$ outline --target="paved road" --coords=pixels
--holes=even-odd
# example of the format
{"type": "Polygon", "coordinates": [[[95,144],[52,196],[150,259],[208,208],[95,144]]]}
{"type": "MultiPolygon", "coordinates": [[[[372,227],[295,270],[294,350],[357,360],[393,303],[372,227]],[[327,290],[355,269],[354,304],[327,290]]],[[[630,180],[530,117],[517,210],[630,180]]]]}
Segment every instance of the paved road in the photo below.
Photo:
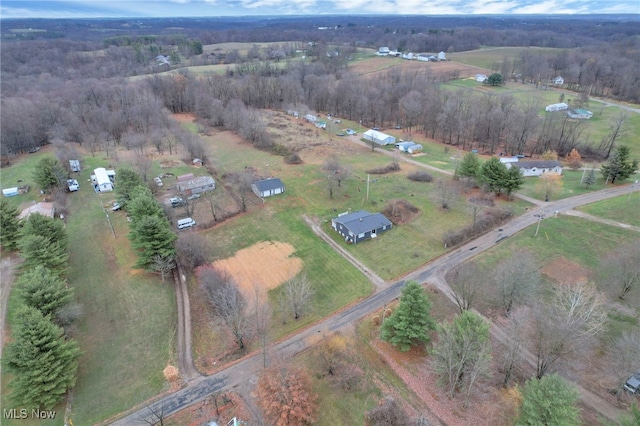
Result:
{"type": "MultiPolygon", "coordinates": [[[[541,207],[516,218],[501,227],[502,231],[492,231],[432,261],[415,271],[392,283],[363,301],[335,314],[273,346],[270,351],[289,356],[297,354],[319,342],[322,335],[334,332],[350,325],[399,297],[402,288],[407,280],[415,280],[422,283],[427,281],[434,282],[445,294],[450,295],[451,291],[442,278],[444,273],[453,267],[498,244],[504,239],[536,223],[541,218],[537,215],[543,214],[548,217],[556,212],[561,212],[586,204],[638,191],[631,184],[548,203],[541,207]]],[[[257,352],[246,356],[227,368],[210,376],[195,378],[184,388],[132,413],[111,424],[119,426],[145,425],[154,420],[152,412],[162,412],[166,415],[170,415],[199,401],[216,391],[223,390],[231,390],[258,374],[263,368],[262,354],[257,352]]],[[[592,394],[584,393],[585,403],[597,409],[606,417],[615,417],[613,413],[623,413],[592,394]]]]}

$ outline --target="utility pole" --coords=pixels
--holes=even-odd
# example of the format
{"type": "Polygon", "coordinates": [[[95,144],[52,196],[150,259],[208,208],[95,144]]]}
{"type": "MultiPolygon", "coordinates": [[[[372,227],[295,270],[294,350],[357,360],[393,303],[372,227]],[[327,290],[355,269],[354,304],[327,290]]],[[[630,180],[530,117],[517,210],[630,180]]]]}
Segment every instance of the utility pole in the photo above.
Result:
{"type": "Polygon", "coordinates": [[[366,197],[366,201],[368,201],[369,197],[369,192],[370,180],[370,176],[368,173],[367,178],[367,184],[366,197]]]}

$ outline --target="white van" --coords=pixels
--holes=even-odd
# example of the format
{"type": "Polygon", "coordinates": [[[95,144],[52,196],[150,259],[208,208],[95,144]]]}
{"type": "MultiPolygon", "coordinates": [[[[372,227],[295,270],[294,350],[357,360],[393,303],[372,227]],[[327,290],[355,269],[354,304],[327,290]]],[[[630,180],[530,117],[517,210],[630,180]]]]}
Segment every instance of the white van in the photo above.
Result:
{"type": "Polygon", "coordinates": [[[185,218],[177,221],[177,225],[178,229],[190,228],[196,225],[196,222],[191,218],[185,218]]]}

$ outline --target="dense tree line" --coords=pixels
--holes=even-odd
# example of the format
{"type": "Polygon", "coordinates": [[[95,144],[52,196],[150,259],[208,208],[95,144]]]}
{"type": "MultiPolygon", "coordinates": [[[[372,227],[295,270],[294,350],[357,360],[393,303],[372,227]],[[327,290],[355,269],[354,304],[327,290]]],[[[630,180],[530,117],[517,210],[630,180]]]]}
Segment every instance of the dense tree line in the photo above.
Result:
{"type": "Polygon", "coordinates": [[[23,262],[14,286],[20,302],[12,320],[11,340],[6,348],[2,363],[12,375],[9,398],[15,404],[23,407],[51,409],[63,399],[69,389],[75,385],[80,350],[76,341],[70,337],[71,326],[80,313],[80,307],[74,303],[74,290],[66,285],[66,276],[68,257],[68,238],[62,222],[39,214],[32,214],[22,221],[17,219],[17,210],[3,200],[0,204],[3,234],[2,245],[5,250],[19,249],[23,262]]]}

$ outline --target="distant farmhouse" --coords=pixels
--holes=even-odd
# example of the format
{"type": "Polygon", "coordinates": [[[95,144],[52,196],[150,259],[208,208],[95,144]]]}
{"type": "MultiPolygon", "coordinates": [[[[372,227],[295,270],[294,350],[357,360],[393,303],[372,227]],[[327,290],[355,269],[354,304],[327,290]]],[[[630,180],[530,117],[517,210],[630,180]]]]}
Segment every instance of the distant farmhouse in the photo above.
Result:
{"type": "Polygon", "coordinates": [[[590,111],[582,109],[570,109],[567,113],[567,114],[570,118],[577,119],[591,119],[593,115],[594,114],[590,111]]]}
{"type": "Polygon", "coordinates": [[[376,53],[376,55],[381,56],[385,56],[389,55],[390,50],[389,47],[380,47],[376,53]]]}
{"type": "Polygon", "coordinates": [[[557,86],[561,86],[564,84],[564,80],[563,77],[559,76],[557,76],[552,80],[552,84],[556,85],[557,86]]]}
{"type": "Polygon", "coordinates": [[[282,181],[278,178],[271,178],[258,181],[251,184],[251,188],[254,193],[259,197],[263,198],[284,193],[285,189],[285,186],[282,181]]]}
{"type": "Polygon", "coordinates": [[[377,235],[392,228],[392,222],[380,213],[372,213],[362,210],[351,213],[342,214],[337,217],[332,219],[332,228],[344,237],[346,242],[356,244],[365,240],[378,237],[377,235]]]}
{"type": "Polygon", "coordinates": [[[506,163],[507,168],[518,167],[522,172],[523,176],[527,177],[538,176],[538,177],[545,173],[562,174],[562,166],[560,162],[556,160],[533,160],[529,161],[524,161],[510,162],[506,163]]]}
{"type": "Polygon", "coordinates": [[[475,79],[478,82],[484,83],[488,78],[488,76],[484,74],[476,74],[475,79]]]}
{"type": "Polygon", "coordinates": [[[545,111],[550,112],[552,112],[566,110],[569,108],[568,104],[564,103],[555,103],[557,104],[552,104],[545,107],[545,111]]]}
{"type": "Polygon", "coordinates": [[[380,145],[384,145],[395,144],[396,139],[395,137],[381,132],[376,130],[370,129],[363,133],[363,139],[368,140],[380,145]]]}

